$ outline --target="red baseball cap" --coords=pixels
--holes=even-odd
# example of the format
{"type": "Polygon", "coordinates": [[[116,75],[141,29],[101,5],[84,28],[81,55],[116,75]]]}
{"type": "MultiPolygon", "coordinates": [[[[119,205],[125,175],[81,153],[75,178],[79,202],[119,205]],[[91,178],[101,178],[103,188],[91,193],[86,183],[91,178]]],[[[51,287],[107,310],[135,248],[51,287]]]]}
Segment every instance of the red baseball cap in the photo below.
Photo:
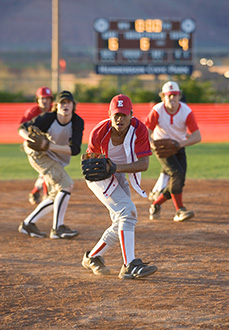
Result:
{"type": "Polygon", "coordinates": [[[168,82],[164,84],[162,88],[162,92],[164,95],[179,94],[180,94],[180,90],[178,85],[177,83],[172,81],[168,81],[168,82]]]}
{"type": "Polygon", "coordinates": [[[111,115],[113,115],[117,113],[122,113],[126,115],[129,115],[133,107],[130,98],[125,95],[121,94],[117,95],[118,96],[113,97],[110,103],[109,110],[111,115]]]}
{"type": "Polygon", "coordinates": [[[52,95],[51,89],[47,87],[41,87],[37,89],[36,93],[36,97],[52,97],[50,98],[54,97],[52,95]]]}

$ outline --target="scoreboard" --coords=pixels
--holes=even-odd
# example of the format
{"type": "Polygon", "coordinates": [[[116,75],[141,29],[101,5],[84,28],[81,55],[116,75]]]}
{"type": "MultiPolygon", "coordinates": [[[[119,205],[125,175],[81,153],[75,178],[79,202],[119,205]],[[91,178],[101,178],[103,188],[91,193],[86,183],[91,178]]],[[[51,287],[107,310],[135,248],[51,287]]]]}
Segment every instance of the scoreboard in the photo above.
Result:
{"type": "Polygon", "coordinates": [[[94,21],[94,27],[96,43],[95,58],[95,69],[96,73],[101,74],[127,75],[136,74],[167,74],[171,75],[176,74],[182,74],[191,75],[193,68],[193,36],[196,26],[195,22],[192,18],[187,18],[180,20],[151,18],[153,19],[142,19],[128,20],[124,19],[114,20],[109,20],[105,18],[99,18],[94,21]]]}

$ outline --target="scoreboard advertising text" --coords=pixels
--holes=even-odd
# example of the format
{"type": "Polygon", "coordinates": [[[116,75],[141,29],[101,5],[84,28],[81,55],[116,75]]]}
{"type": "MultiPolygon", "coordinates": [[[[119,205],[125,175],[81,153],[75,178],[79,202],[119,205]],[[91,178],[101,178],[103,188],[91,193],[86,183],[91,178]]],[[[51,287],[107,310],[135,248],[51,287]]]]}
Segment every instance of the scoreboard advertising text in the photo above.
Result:
{"type": "Polygon", "coordinates": [[[179,74],[191,75],[193,68],[193,33],[196,27],[195,21],[189,17],[181,20],[161,19],[157,19],[115,20],[110,20],[103,18],[97,18],[94,23],[95,36],[96,40],[95,63],[95,69],[97,74],[111,75],[115,75],[166,74],[170,75],[179,74]]]}

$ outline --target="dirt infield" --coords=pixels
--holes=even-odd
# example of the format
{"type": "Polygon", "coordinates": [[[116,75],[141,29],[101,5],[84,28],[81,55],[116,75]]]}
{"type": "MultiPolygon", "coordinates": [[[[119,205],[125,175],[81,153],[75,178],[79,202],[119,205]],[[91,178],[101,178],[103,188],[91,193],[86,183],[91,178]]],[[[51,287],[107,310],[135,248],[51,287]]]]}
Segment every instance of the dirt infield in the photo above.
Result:
{"type": "MultiPolygon", "coordinates": [[[[1,316],[0,329],[32,329],[72,330],[77,329],[100,329],[104,330],[133,329],[137,330],[144,329],[216,329],[225,330],[229,328],[228,300],[228,255],[229,181],[200,180],[196,181],[188,180],[184,190],[184,201],[187,208],[195,211],[196,217],[183,223],[173,223],[174,208],[170,200],[162,207],[162,220],[152,221],[148,220],[149,202],[132,191],[133,199],[138,209],[139,219],[136,229],[136,257],[141,258],[145,261],[150,261],[158,267],[159,271],[143,280],[122,281],[117,277],[122,264],[120,248],[113,249],[110,255],[105,256],[106,263],[111,270],[111,275],[104,277],[97,277],[80,265],[84,252],[92,247],[110,223],[108,212],[87,187],[83,180],[75,181],[75,187],[66,216],[65,224],[80,231],[80,235],[72,240],[58,240],[31,238],[17,232],[18,224],[34,209],[27,201],[27,195],[32,186],[33,181],[0,181],[0,205],[1,233],[0,237],[1,285],[1,316]]],[[[52,222],[51,215],[39,221],[38,228],[49,233],[52,222]]],[[[153,183],[145,180],[142,185],[148,193],[153,183]]]]}

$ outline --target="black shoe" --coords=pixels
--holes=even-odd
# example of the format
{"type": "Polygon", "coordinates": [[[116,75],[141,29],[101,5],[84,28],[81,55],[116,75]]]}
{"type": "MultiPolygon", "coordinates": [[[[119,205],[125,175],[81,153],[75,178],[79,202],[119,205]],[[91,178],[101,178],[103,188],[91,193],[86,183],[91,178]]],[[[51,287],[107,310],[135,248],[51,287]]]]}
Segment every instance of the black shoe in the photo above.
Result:
{"type": "Polygon", "coordinates": [[[78,235],[79,234],[78,231],[74,230],[72,230],[68,227],[64,225],[60,225],[57,229],[51,229],[50,236],[51,239],[70,238],[71,238],[78,235]]]}
{"type": "Polygon", "coordinates": [[[110,270],[109,268],[105,266],[104,260],[102,256],[91,257],[89,258],[88,256],[90,252],[91,251],[86,251],[88,252],[85,252],[82,262],[82,265],[84,268],[92,270],[95,275],[108,275],[110,274],[110,270]]]}
{"type": "Polygon", "coordinates": [[[194,212],[192,211],[187,211],[185,207],[183,207],[179,209],[176,213],[173,219],[173,220],[177,222],[181,222],[183,221],[191,218],[194,217],[194,212]]]}
{"type": "Polygon", "coordinates": [[[43,238],[47,236],[46,233],[42,233],[36,226],[34,223],[25,224],[23,221],[18,228],[18,231],[21,233],[28,235],[32,237],[36,237],[43,238]]]}
{"type": "Polygon", "coordinates": [[[31,205],[39,204],[41,201],[40,193],[38,190],[37,192],[33,194],[31,192],[29,195],[29,199],[28,199],[31,205]]]}
{"type": "Polygon", "coordinates": [[[135,259],[127,266],[123,265],[119,274],[119,278],[122,279],[134,279],[148,276],[152,274],[157,271],[157,267],[153,265],[152,266],[148,266],[145,262],[144,264],[141,259],[135,259]]]}
{"type": "Polygon", "coordinates": [[[161,206],[158,204],[151,204],[149,211],[149,219],[152,220],[159,219],[160,217],[161,206]]]}

